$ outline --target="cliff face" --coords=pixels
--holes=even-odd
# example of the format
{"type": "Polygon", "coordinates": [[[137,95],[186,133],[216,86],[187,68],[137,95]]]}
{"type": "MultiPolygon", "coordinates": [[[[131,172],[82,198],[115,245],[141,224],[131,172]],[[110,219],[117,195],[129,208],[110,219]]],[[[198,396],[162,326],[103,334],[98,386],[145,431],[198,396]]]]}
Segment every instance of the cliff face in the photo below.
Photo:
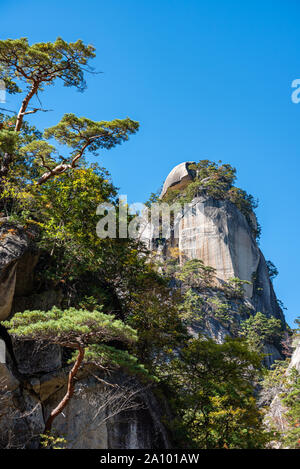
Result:
{"type": "MultiPolygon", "coordinates": [[[[245,293],[243,303],[252,315],[259,311],[269,317],[273,317],[280,320],[285,328],[285,319],[277,300],[269,274],[267,265],[264,257],[253,234],[253,225],[257,224],[254,214],[251,218],[251,226],[243,213],[229,200],[218,200],[208,195],[204,193],[196,197],[175,216],[175,221],[170,233],[170,237],[159,244],[153,235],[155,231],[150,221],[145,223],[142,228],[141,238],[150,250],[157,250],[162,261],[167,261],[170,256],[170,248],[175,247],[179,249],[181,265],[187,260],[196,259],[202,260],[206,266],[210,266],[215,269],[216,277],[216,287],[220,287],[234,277],[250,282],[244,286],[245,293]]],[[[161,199],[170,191],[177,190],[182,191],[193,179],[193,172],[189,168],[189,162],[176,166],[167,177],[161,195],[161,199]]],[[[209,318],[206,325],[205,333],[219,342],[224,340],[225,335],[232,333],[217,320],[209,318]]],[[[268,365],[280,357],[280,352],[271,344],[266,344],[265,352],[272,355],[266,360],[268,365]]],[[[191,326],[195,333],[200,332],[196,320],[191,326]]],[[[240,314],[238,320],[246,319],[247,315],[240,314]]],[[[233,310],[237,309],[237,305],[234,301],[231,306],[233,310]]],[[[203,296],[211,295],[210,291],[203,296]]]]}
{"type": "Polygon", "coordinates": [[[5,320],[11,313],[14,298],[28,294],[32,288],[33,278],[33,271],[38,259],[38,254],[33,241],[35,234],[34,230],[25,230],[15,224],[10,222],[5,219],[0,219],[0,321],[5,320]]]}
{"type": "MultiPolygon", "coordinates": [[[[53,425],[53,432],[59,435],[63,435],[67,442],[67,448],[81,449],[157,449],[170,447],[169,437],[161,421],[163,412],[162,408],[151,391],[134,379],[120,373],[115,373],[107,377],[95,369],[84,367],[78,376],[75,394],[63,413],[58,416],[53,425]]],[[[6,363],[0,363],[0,380],[1,384],[0,401],[0,447],[38,449],[40,437],[44,430],[45,422],[51,411],[66,393],[69,368],[63,360],[61,347],[20,341],[13,343],[19,371],[17,372],[8,354],[6,363]]]]}

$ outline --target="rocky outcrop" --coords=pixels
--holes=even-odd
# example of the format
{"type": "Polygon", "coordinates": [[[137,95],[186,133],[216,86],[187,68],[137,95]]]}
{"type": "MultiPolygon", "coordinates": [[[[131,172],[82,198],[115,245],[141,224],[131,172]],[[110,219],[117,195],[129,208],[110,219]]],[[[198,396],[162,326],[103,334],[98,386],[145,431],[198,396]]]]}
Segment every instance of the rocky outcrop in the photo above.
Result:
{"type": "MultiPolygon", "coordinates": [[[[81,449],[149,449],[170,448],[170,443],[166,430],[161,421],[162,415],[162,410],[152,392],[142,387],[133,380],[121,374],[116,374],[108,380],[114,387],[107,386],[100,381],[96,373],[82,378],[77,384],[75,394],[65,410],[64,415],[60,414],[54,422],[53,430],[65,436],[68,448],[81,449]],[[141,389],[129,405],[127,411],[123,393],[130,394],[133,385],[135,390],[141,389]],[[124,404],[125,409],[121,410],[124,404]]],[[[62,397],[66,390],[65,385],[50,396],[44,403],[45,413],[48,414],[62,397]]]]}
{"type": "MultiPolygon", "coordinates": [[[[162,406],[158,402],[150,388],[119,372],[107,377],[94,368],[87,366],[82,368],[77,378],[75,394],[64,411],[54,422],[53,431],[65,438],[67,448],[100,449],[161,449],[170,447],[169,437],[162,422],[163,416],[162,406]]],[[[29,351],[33,344],[23,342],[15,352],[19,367],[23,374],[20,382],[12,374],[9,359],[7,365],[0,365],[0,380],[6,377],[6,385],[0,384],[0,447],[37,449],[39,445],[40,435],[44,431],[45,419],[65,394],[68,375],[70,366],[58,367],[61,362],[61,351],[55,348],[36,349],[34,353],[29,351]],[[21,358],[26,356],[26,362],[21,358]]]]}
{"type": "MultiPolygon", "coordinates": [[[[285,321],[283,313],[277,301],[264,257],[259,248],[253,233],[253,227],[257,226],[254,213],[249,223],[244,214],[228,199],[222,200],[208,196],[205,191],[192,200],[190,204],[185,204],[181,209],[176,211],[173,225],[170,229],[169,236],[157,243],[156,237],[159,232],[153,221],[149,221],[149,212],[141,226],[141,239],[147,246],[151,250],[157,251],[161,261],[167,261],[169,256],[170,248],[177,247],[180,254],[180,263],[183,264],[186,260],[199,259],[203,261],[205,265],[213,267],[216,273],[215,286],[222,288],[223,284],[234,277],[250,282],[244,285],[245,295],[245,305],[252,315],[259,311],[270,317],[274,317],[280,320],[285,328],[285,321]]],[[[171,190],[176,189],[184,190],[187,184],[193,180],[193,172],[189,167],[192,162],[185,162],[175,167],[166,178],[161,197],[171,190]]],[[[223,324],[208,316],[206,327],[206,334],[218,341],[222,341],[230,332],[223,324]]],[[[266,344],[265,352],[269,354],[267,359],[268,365],[281,357],[280,353],[273,344],[266,344]]],[[[194,321],[192,328],[194,333],[200,330],[194,321]]],[[[235,303],[231,305],[234,311],[235,303]]]]}
{"type": "Polygon", "coordinates": [[[188,167],[195,162],[185,162],[180,164],[173,168],[173,169],[169,174],[164,183],[162,191],[160,197],[161,198],[166,194],[169,189],[173,190],[174,189],[178,190],[184,188],[187,184],[187,183],[191,181],[194,175],[194,171],[193,171],[188,167]]]}
{"type": "Polygon", "coordinates": [[[14,339],[13,342],[14,353],[18,364],[18,369],[21,374],[26,375],[33,375],[43,373],[47,373],[61,368],[62,364],[62,353],[61,349],[58,345],[45,343],[36,341],[23,341],[14,339]]]}
{"type": "Polygon", "coordinates": [[[34,243],[34,239],[37,233],[34,228],[25,229],[22,227],[5,219],[1,219],[0,222],[0,321],[7,319],[11,312],[13,301],[15,295],[19,296],[26,295],[31,291],[33,284],[33,272],[38,259],[38,252],[34,243]]]}
{"type": "Polygon", "coordinates": [[[39,259],[39,252],[35,242],[38,236],[38,230],[35,225],[25,228],[6,219],[0,219],[0,321],[3,321],[16,312],[22,312],[26,310],[39,310],[48,311],[54,306],[60,307],[63,298],[60,290],[51,289],[44,291],[38,293],[34,291],[34,278],[35,268],[39,259]]]}
{"type": "MultiPolygon", "coordinates": [[[[216,272],[216,277],[220,282],[229,280],[230,278],[235,277],[251,282],[253,276],[257,270],[260,259],[260,252],[252,235],[248,222],[242,213],[230,202],[226,200],[216,200],[210,197],[196,197],[186,208],[178,221],[179,225],[178,232],[178,246],[182,256],[185,259],[199,259],[203,260],[204,264],[213,267],[216,272]]],[[[252,285],[246,285],[246,296],[251,297],[253,292],[252,285]]]]}

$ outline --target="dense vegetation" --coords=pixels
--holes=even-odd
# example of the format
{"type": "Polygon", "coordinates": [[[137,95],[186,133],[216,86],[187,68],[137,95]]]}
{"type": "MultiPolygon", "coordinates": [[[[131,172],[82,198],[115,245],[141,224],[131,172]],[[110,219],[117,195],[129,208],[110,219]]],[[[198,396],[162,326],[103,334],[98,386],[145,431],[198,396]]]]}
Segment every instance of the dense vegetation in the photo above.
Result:
{"type": "MultiPolygon", "coordinates": [[[[254,317],[246,310],[241,332],[234,328],[237,309],[232,308],[233,302],[242,308],[245,282],[234,277],[218,289],[214,284],[214,270],[199,260],[190,261],[179,267],[178,254],[163,269],[138,240],[128,238],[98,239],[96,232],[96,207],[105,201],[116,206],[117,191],[107,171],[98,165],[89,163],[84,157],[101,149],[108,150],[125,141],[138,130],[139,124],[129,118],[97,122],[67,113],[58,124],[41,132],[29,124],[25,117],[40,110],[29,106],[32,98],[43,91],[45,86],[61,79],[65,86],[85,89],[84,73],[89,70],[88,61],[96,55],[94,49],[80,42],[68,43],[59,38],[56,42],[31,45],[24,39],[0,41],[0,78],[4,80],[10,93],[26,92],[19,111],[14,117],[4,112],[0,117],[0,209],[2,216],[26,230],[33,226],[40,255],[35,278],[35,292],[42,292],[52,288],[63,293],[62,309],[55,308],[50,311],[28,311],[16,314],[6,325],[10,332],[25,340],[43,340],[76,350],[69,376],[68,394],[52,413],[45,429],[50,430],[53,420],[73,396],[75,374],[87,360],[100,367],[103,372],[119,368],[155,382],[154,389],[158,397],[167,397],[173,415],[168,424],[175,445],[185,448],[263,448],[271,438],[262,423],[263,412],[258,409],[254,396],[255,387],[261,376],[263,356],[257,353],[265,343],[281,333],[277,320],[269,320],[259,313],[254,317]],[[234,337],[219,345],[201,335],[192,338],[187,328],[196,317],[198,321],[213,317],[232,329],[234,337]],[[53,139],[71,149],[62,156],[53,145],[53,139]],[[177,285],[170,288],[170,279],[177,285]],[[205,297],[208,290],[213,293],[205,297]]],[[[181,195],[174,190],[167,193],[166,200],[189,201],[203,189],[213,198],[230,200],[244,213],[256,233],[252,215],[255,203],[252,197],[234,186],[235,170],[229,165],[201,161],[193,167],[196,177],[181,195]]],[[[286,397],[293,421],[294,395],[290,393],[286,397]]]]}
{"type": "Polygon", "coordinates": [[[270,399],[276,398],[275,408],[275,412],[272,412],[272,401],[270,407],[267,406],[268,412],[267,423],[270,429],[276,437],[276,440],[285,448],[300,449],[300,373],[295,367],[291,367],[290,359],[293,349],[292,345],[296,346],[299,342],[300,335],[299,332],[300,319],[295,321],[298,326],[294,331],[293,335],[286,339],[288,344],[285,348],[286,359],[283,361],[276,361],[272,366],[270,370],[265,370],[264,379],[262,382],[262,398],[265,404],[270,404],[270,399]],[[276,408],[279,404],[282,408],[282,415],[278,416],[276,408]]]}

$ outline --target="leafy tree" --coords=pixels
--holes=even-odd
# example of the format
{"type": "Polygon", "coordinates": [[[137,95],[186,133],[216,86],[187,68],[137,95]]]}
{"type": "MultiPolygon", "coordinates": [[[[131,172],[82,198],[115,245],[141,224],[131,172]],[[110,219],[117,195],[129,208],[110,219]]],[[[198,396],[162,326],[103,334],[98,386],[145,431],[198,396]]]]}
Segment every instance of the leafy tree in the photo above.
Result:
{"type": "Polygon", "coordinates": [[[236,339],[227,338],[224,344],[217,344],[210,339],[199,338],[191,340],[165,368],[165,379],[173,394],[173,410],[176,415],[170,425],[178,439],[176,443],[182,447],[188,447],[202,449],[218,449],[263,448],[269,438],[262,425],[262,416],[257,407],[254,396],[254,384],[261,370],[261,356],[255,352],[250,352],[244,343],[236,339]]]}
{"type": "Polygon", "coordinates": [[[215,269],[209,266],[205,266],[202,260],[198,259],[189,260],[183,265],[178,273],[176,273],[176,278],[186,284],[195,288],[203,289],[211,287],[214,279],[215,273],[215,269]]]}
{"type": "Polygon", "coordinates": [[[269,318],[265,315],[259,312],[254,315],[250,317],[241,323],[240,336],[245,338],[251,350],[256,351],[261,351],[266,343],[272,343],[281,336],[281,321],[273,317],[269,318]]]}
{"type": "Polygon", "coordinates": [[[16,120],[16,116],[10,117],[0,113],[0,160],[3,159],[6,150],[14,154],[14,159],[13,164],[7,176],[1,180],[5,183],[1,188],[0,195],[0,205],[2,213],[6,216],[24,211],[24,204],[29,195],[28,190],[28,185],[31,180],[38,177],[39,171],[30,158],[25,158],[21,151],[24,146],[37,139],[42,139],[42,134],[33,126],[31,126],[24,120],[20,132],[15,132],[14,128],[16,120]]]}
{"type": "Polygon", "coordinates": [[[286,374],[289,363],[289,360],[277,360],[271,365],[270,369],[264,368],[264,374],[263,379],[260,384],[261,390],[260,388],[259,396],[261,401],[266,404],[270,404],[275,396],[283,392],[286,382],[287,375],[286,374]]]}
{"type": "MultiPolygon", "coordinates": [[[[23,119],[31,99],[39,92],[43,90],[43,86],[52,85],[56,79],[61,79],[65,86],[69,87],[73,86],[82,92],[85,88],[84,71],[89,71],[93,70],[88,66],[88,60],[95,57],[95,51],[94,47],[90,45],[86,46],[80,39],[74,43],[68,43],[58,37],[55,42],[41,43],[37,43],[30,46],[27,38],[21,38],[16,40],[10,39],[0,41],[0,78],[5,82],[8,93],[22,93],[22,85],[27,89],[27,93],[19,110],[15,127],[16,132],[20,130],[22,125],[23,119]]],[[[39,111],[35,109],[27,112],[30,114],[39,111]]]]}
{"type": "Polygon", "coordinates": [[[183,322],[190,325],[192,322],[197,321],[197,323],[202,323],[204,326],[205,312],[204,308],[205,304],[205,300],[196,292],[191,288],[184,292],[183,297],[183,302],[181,303],[179,308],[180,312],[180,316],[183,322]]]}
{"type": "Polygon", "coordinates": [[[43,269],[43,276],[53,279],[56,283],[77,278],[86,271],[93,272],[97,270],[103,261],[101,247],[105,241],[98,238],[96,232],[96,225],[99,218],[96,214],[97,206],[104,202],[114,203],[116,195],[116,189],[111,182],[109,174],[103,168],[94,165],[90,166],[83,166],[75,172],[67,173],[46,182],[43,187],[37,186],[30,193],[34,195],[34,199],[26,199],[32,207],[27,207],[31,213],[31,219],[24,222],[29,224],[34,221],[40,228],[40,237],[39,246],[43,249],[44,253],[48,252],[47,261],[47,269],[43,269]]]}
{"type": "Polygon", "coordinates": [[[230,299],[233,298],[242,299],[244,298],[245,294],[244,286],[249,284],[250,286],[251,282],[246,280],[242,280],[237,277],[232,277],[227,280],[227,281],[223,283],[222,287],[226,297],[230,299]]]}
{"type": "Polygon", "coordinates": [[[138,331],[139,339],[135,347],[137,355],[154,371],[156,367],[160,366],[164,367],[166,356],[170,354],[182,343],[184,339],[187,340],[187,334],[185,328],[180,319],[179,308],[179,294],[175,291],[171,291],[166,282],[153,274],[143,274],[143,284],[142,288],[137,285],[137,290],[132,295],[129,307],[129,312],[126,321],[138,331]]]}
{"type": "Polygon", "coordinates": [[[190,325],[195,322],[196,322],[198,326],[205,328],[208,318],[215,318],[226,327],[234,323],[236,316],[236,312],[232,310],[232,305],[228,302],[218,293],[212,296],[210,295],[201,294],[190,287],[188,290],[183,293],[183,302],[181,303],[179,308],[181,317],[185,324],[190,325]]]}
{"type": "Polygon", "coordinates": [[[137,340],[136,332],[132,328],[118,320],[113,316],[102,313],[100,308],[96,311],[77,310],[73,308],[62,311],[54,307],[49,312],[33,311],[26,311],[22,313],[18,313],[9,321],[3,322],[12,334],[24,340],[32,340],[45,341],[67,347],[76,350],[76,357],[68,378],[67,392],[56,408],[52,410],[45,424],[45,432],[50,431],[53,421],[65,408],[74,393],[74,379],[85,359],[95,364],[103,370],[118,366],[121,353],[121,359],[128,362],[136,360],[128,355],[110,348],[105,347],[103,343],[112,341],[130,344],[137,340]]]}

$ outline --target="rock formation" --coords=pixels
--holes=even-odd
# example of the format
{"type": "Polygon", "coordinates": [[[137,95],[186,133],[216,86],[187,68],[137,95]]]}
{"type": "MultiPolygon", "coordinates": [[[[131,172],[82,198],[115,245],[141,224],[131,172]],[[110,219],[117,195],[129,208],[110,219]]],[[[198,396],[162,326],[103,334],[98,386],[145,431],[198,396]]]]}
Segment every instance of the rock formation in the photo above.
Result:
{"type": "MultiPolygon", "coordinates": [[[[252,313],[260,312],[269,317],[274,317],[282,322],[283,327],[285,327],[285,321],[283,313],[277,301],[264,256],[259,248],[252,229],[256,222],[254,213],[251,217],[251,226],[243,213],[229,200],[216,199],[208,195],[204,191],[183,207],[181,211],[176,211],[174,224],[170,231],[170,236],[158,245],[157,240],[153,234],[158,231],[148,219],[142,225],[141,238],[150,250],[158,250],[162,261],[167,261],[170,248],[175,247],[179,248],[181,264],[190,259],[198,259],[203,261],[205,265],[213,267],[216,273],[216,282],[221,287],[223,283],[234,277],[250,282],[244,285],[245,293],[245,303],[252,313]]],[[[183,191],[194,178],[195,171],[188,168],[193,162],[184,162],[175,167],[166,178],[160,197],[161,200],[169,191],[178,190],[183,191]]],[[[217,341],[222,341],[229,332],[217,320],[209,319],[206,333],[217,341]]],[[[268,365],[281,357],[280,352],[271,344],[266,344],[264,352],[270,355],[267,359],[268,365]]],[[[199,332],[196,322],[193,327],[195,333],[199,332]]]]}
{"type": "Polygon", "coordinates": [[[0,219],[0,320],[2,321],[8,318],[12,309],[13,301],[15,298],[28,295],[32,289],[34,268],[38,260],[38,253],[33,241],[35,237],[36,233],[34,229],[26,229],[11,222],[6,219],[0,219]]]}
{"type": "MultiPolygon", "coordinates": [[[[110,449],[166,448],[170,447],[169,437],[161,421],[162,410],[152,392],[139,385],[141,392],[137,387],[137,398],[128,406],[124,406],[124,411],[120,412],[122,401],[122,389],[127,386],[129,393],[134,383],[125,376],[118,373],[103,381],[103,375],[97,370],[88,370],[84,368],[78,378],[75,394],[63,414],[59,415],[52,430],[65,437],[68,448],[97,449],[111,448],[110,449]],[[112,382],[112,386],[119,384],[121,391],[114,396],[109,387],[102,383],[112,382]]],[[[39,445],[40,435],[44,431],[45,419],[66,391],[69,366],[62,362],[61,349],[55,346],[44,346],[23,342],[16,347],[16,355],[22,376],[20,381],[14,377],[9,357],[7,365],[0,364],[0,381],[5,384],[5,390],[0,393],[0,436],[0,447],[37,449],[39,445]]]]}
{"type": "Polygon", "coordinates": [[[189,165],[194,162],[185,162],[180,164],[173,168],[173,169],[169,174],[164,183],[162,191],[160,197],[161,199],[165,195],[169,188],[176,189],[183,189],[188,183],[188,182],[192,180],[194,175],[193,171],[189,169],[189,165]]]}

